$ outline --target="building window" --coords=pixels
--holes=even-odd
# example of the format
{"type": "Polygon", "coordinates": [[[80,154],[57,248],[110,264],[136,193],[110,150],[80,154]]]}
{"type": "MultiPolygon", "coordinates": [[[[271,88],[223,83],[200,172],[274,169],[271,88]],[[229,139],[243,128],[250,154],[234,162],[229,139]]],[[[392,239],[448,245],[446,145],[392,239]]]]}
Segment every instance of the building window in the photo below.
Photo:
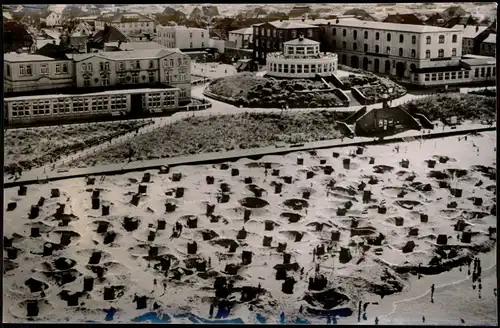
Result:
{"type": "Polygon", "coordinates": [[[192,32],[190,32],[190,38],[194,37],[193,36],[192,32]]]}
{"type": "Polygon", "coordinates": [[[193,44],[194,43],[190,42],[190,48],[193,48],[193,44]]]}
{"type": "Polygon", "coordinates": [[[292,30],[291,34],[292,36],[292,38],[296,38],[297,34],[296,30],[292,30]]]}
{"type": "MultiPolygon", "coordinates": [[[[63,73],[66,73],[67,75],[68,71],[68,65],[67,63],[63,63],[62,66],[63,73]]],[[[59,65],[56,65],[56,72],[57,74],[57,69],[58,67],[57,66],[59,65]]]]}
{"type": "Polygon", "coordinates": [[[288,68],[288,64],[284,64],[283,67],[283,73],[288,73],[289,72],[288,68]]]}
{"type": "Polygon", "coordinates": [[[299,64],[297,66],[297,73],[300,74],[302,73],[302,66],[303,65],[299,64]]]}
{"type": "Polygon", "coordinates": [[[7,64],[6,66],[7,68],[7,76],[11,76],[11,69],[10,65],[7,64]]]}
{"type": "Polygon", "coordinates": [[[452,56],[456,56],[457,54],[456,48],[453,48],[452,51],[452,56]]]}
{"type": "Polygon", "coordinates": [[[89,71],[93,71],[93,64],[92,63],[88,63],[87,66],[87,70],[89,71]]]}
{"type": "Polygon", "coordinates": [[[438,80],[443,80],[443,73],[438,73],[438,80]]]}
{"type": "Polygon", "coordinates": [[[334,29],[332,30],[333,36],[336,36],[336,28],[332,28],[334,29]]]}
{"type": "Polygon", "coordinates": [[[485,77],[485,69],[483,66],[481,69],[481,77],[485,77]]]}
{"type": "Polygon", "coordinates": [[[432,81],[436,81],[436,73],[432,73],[431,75],[431,79],[432,81]]]}
{"type": "Polygon", "coordinates": [[[204,38],[204,32],[201,32],[201,38],[204,38]]]}
{"type": "Polygon", "coordinates": [[[475,70],[475,75],[474,75],[476,78],[479,77],[479,70],[477,67],[475,70]]]}
{"type": "Polygon", "coordinates": [[[430,79],[430,74],[425,74],[425,78],[424,79],[425,81],[429,81],[430,79]]]}
{"type": "Polygon", "coordinates": [[[106,62],[105,65],[105,70],[108,71],[110,70],[109,63],[110,62],[106,62]]]}
{"type": "MultiPolygon", "coordinates": [[[[464,78],[467,79],[469,78],[469,73],[470,72],[466,71],[464,73],[464,78]]],[[[494,71],[493,72],[494,74],[494,71]]]]}
{"type": "Polygon", "coordinates": [[[426,39],[426,44],[431,44],[431,36],[427,36],[426,39]]]}
{"type": "Polygon", "coordinates": [[[402,57],[403,55],[403,48],[399,48],[399,56],[402,57]]]}
{"type": "Polygon", "coordinates": [[[282,64],[278,64],[278,72],[281,73],[282,71],[282,64]]]}
{"type": "Polygon", "coordinates": [[[426,58],[430,58],[431,56],[431,51],[430,50],[426,50],[426,54],[425,52],[426,56],[426,58]]]}
{"type": "Polygon", "coordinates": [[[49,69],[48,64],[41,64],[40,67],[40,74],[44,74],[45,75],[49,74],[49,69]]]}
{"type": "Polygon", "coordinates": [[[391,40],[391,35],[389,32],[387,35],[387,42],[390,42],[391,40]]]}
{"type": "Polygon", "coordinates": [[[462,71],[458,72],[457,75],[458,79],[462,79],[463,75],[462,71]]]}
{"type": "Polygon", "coordinates": [[[379,53],[379,49],[380,51],[379,46],[380,45],[376,45],[375,48],[375,53],[379,53]]]}
{"type": "Polygon", "coordinates": [[[451,79],[455,80],[456,78],[456,72],[451,72],[451,79]]]}
{"type": "Polygon", "coordinates": [[[125,70],[125,63],[123,62],[119,62],[119,69],[121,70],[125,70]]]}
{"type": "Polygon", "coordinates": [[[353,32],[353,39],[356,40],[357,38],[357,32],[355,29],[353,32]]]}
{"type": "Polygon", "coordinates": [[[99,63],[100,69],[102,72],[104,69],[104,63],[102,62],[99,63]]]}
{"type": "Polygon", "coordinates": [[[308,64],[304,64],[304,73],[309,73],[309,65],[308,64]]]}
{"type": "Polygon", "coordinates": [[[402,34],[400,34],[399,39],[399,43],[403,43],[404,41],[404,35],[402,34]]]}
{"type": "Polygon", "coordinates": [[[439,49],[438,52],[438,56],[439,58],[443,58],[444,56],[444,49],[439,49]]]}
{"type": "Polygon", "coordinates": [[[457,41],[457,35],[455,34],[453,35],[452,36],[452,43],[456,43],[457,41]]]}
{"type": "Polygon", "coordinates": [[[416,73],[414,73],[414,81],[418,81],[418,74],[416,73]]]}
{"type": "Polygon", "coordinates": [[[376,40],[379,40],[380,39],[380,35],[379,32],[376,32],[376,40]]]}
{"type": "Polygon", "coordinates": [[[346,37],[346,29],[343,29],[343,36],[346,37]]]}
{"type": "Polygon", "coordinates": [[[313,30],[312,29],[308,29],[307,31],[307,35],[308,37],[312,37],[313,35],[313,30]]]}
{"type": "Polygon", "coordinates": [[[441,44],[445,43],[445,36],[444,35],[440,35],[439,38],[439,44],[441,44]]]}
{"type": "Polygon", "coordinates": [[[391,51],[390,47],[387,47],[386,50],[386,54],[390,54],[391,52],[391,51]]]}
{"type": "Polygon", "coordinates": [[[357,43],[353,43],[353,50],[357,50],[357,43]]]}
{"type": "Polygon", "coordinates": [[[185,73],[181,73],[179,76],[179,80],[182,82],[186,80],[186,75],[185,73]]]}
{"type": "Polygon", "coordinates": [[[491,76],[491,67],[487,67],[487,69],[486,76],[489,77],[491,76]]]}
{"type": "Polygon", "coordinates": [[[106,77],[101,80],[102,86],[107,86],[111,83],[109,83],[109,78],[106,77]]]}
{"type": "Polygon", "coordinates": [[[290,73],[293,74],[295,73],[295,64],[291,64],[290,67],[290,73]]]}
{"type": "Polygon", "coordinates": [[[342,46],[345,50],[347,48],[346,43],[344,40],[342,43],[342,46]]]}
{"type": "Polygon", "coordinates": [[[270,37],[271,35],[271,30],[269,29],[267,29],[267,36],[270,37]]]}
{"type": "Polygon", "coordinates": [[[90,78],[85,78],[84,81],[84,87],[90,87],[91,85],[91,83],[90,78]]]}
{"type": "Polygon", "coordinates": [[[368,50],[368,44],[365,43],[363,47],[364,48],[364,52],[367,52],[368,50]]]}
{"type": "Polygon", "coordinates": [[[136,84],[139,83],[139,78],[138,74],[134,74],[133,76],[132,74],[132,83],[136,84]]]}
{"type": "Polygon", "coordinates": [[[141,61],[137,60],[135,62],[135,67],[136,69],[140,69],[141,67],[140,62],[141,61]]]}
{"type": "Polygon", "coordinates": [[[368,31],[364,31],[364,39],[368,39],[368,31]]]}
{"type": "Polygon", "coordinates": [[[416,44],[416,36],[412,36],[412,44],[416,44]]]}
{"type": "Polygon", "coordinates": [[[175,66],[174,65],[174,60],[172,59],[169,60],[170,66],[171,67],[175,66]]]}
{"type": "Polygon", "coordinates": [[[204,42],[201,42],[201,48],[204,48],[204,42]]]}
{"type": "Polygon", "coordinates": [[[313,64],[312,63],[310,72],[312,73],[316,73],[316,66],[317,65],[313,64]]]}
{"type": "Polygon", "coordinates": [[[411,53],[412,58],[415,58],[416,56],[416,51],[417,50],[413,49],[412,48],[411,53]]]}

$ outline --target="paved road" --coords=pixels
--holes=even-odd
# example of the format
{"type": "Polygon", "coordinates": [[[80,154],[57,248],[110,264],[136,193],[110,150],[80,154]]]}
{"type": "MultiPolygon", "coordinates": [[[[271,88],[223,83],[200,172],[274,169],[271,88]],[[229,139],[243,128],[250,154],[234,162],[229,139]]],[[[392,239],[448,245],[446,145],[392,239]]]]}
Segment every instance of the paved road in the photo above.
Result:
{"type": "MultiPolygon", "coordinates": [[[[109,142],[85,149],[79,152],[64,157],[54,163],[50,163],[38,168],[33,169],[30,173],[40,177],[45,176],[54,167],[56,171],[62,166],[69,162],[83,157],[90,156],[97,151],[101,151],[117,143],[125,143],[131,140],[139,134],[149,133],[158,128],[186,118],[190,116],[201,116],[224,115],[248,112],[281,112],[281,109],[257,108],[239,108],[233,105],[208,98],[203,95],[205,85],[192,88],[192,97],[208,99],[213,103],[212,107],[203,111],[193,112],[179,112],[174,114],[170,117],[163,117],[151,118],[153,124],[139,129],[137,135],[135,131],[124,135],[109,142]]],[[[294,108],[289,110],[290,112],[315,111],[356,111],[364,106],[358,105],[359,106],[343,107],[321,108],[294,108]]],[[[408,94],[393,101],[392,105],[398,105],[414,99],[424,97],[424,95],[416,95],[408,94]]],[[[369,110],[375,108],[380,107],[380,104],[376,104],[367,106],[369,110]]]]}

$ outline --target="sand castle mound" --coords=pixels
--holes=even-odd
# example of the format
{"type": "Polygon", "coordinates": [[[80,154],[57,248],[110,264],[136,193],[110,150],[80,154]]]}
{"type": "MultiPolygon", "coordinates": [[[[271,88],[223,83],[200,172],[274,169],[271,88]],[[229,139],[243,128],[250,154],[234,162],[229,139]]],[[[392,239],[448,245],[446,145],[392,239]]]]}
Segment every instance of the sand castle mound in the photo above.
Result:
{"type": "Polygon", "coordinates": [[[254,197],[247,197],[240,200],[239,201],[242,206],[249,208],[262,208],[267,206],[270,204],[265,200],[260,198],[254,197]]]}

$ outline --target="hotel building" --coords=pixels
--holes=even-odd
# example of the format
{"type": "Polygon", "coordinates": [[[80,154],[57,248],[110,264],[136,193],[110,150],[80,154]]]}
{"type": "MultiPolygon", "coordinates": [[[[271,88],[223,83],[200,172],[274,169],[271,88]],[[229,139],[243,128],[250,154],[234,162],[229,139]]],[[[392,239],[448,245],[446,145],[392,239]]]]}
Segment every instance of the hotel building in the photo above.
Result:
{"type": "Polygon", "coordinates": [[[156,42],[168,48],[177,48],[182,50],[197,49],[204,49],[209,47],[209,32],[207,29],[195,28],[190,28],[183,26],[162,26],[157,26],[156,42]]]}

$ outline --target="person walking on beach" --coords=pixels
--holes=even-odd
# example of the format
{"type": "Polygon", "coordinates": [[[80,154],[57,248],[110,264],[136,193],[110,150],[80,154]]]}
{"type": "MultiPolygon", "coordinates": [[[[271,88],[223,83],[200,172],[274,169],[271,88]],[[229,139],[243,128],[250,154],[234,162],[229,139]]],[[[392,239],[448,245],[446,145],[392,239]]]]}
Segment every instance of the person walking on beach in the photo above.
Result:
{"type": "Polygon", "coordinates": [[[431,303],[434,303],[434,299],[433,299],[435,288],[435,286],[436,285],[432,284],[431,289],[431,303]]]}
{"type": "Polygon", "coordinates": [[[378,317],[376,317],[375,320],[375,325],[378,325],[379,321],[378,317]]]}
{"type": "Polygon", "coordinates": [[[327,325],[330,325],[331,323],[331,318],[329,314],[327,317],[327,325]]]}
{"type": "Polygon", "coordinates": [[[422,316],[422,323],[425,323],[425,316],[422,316]]]}

